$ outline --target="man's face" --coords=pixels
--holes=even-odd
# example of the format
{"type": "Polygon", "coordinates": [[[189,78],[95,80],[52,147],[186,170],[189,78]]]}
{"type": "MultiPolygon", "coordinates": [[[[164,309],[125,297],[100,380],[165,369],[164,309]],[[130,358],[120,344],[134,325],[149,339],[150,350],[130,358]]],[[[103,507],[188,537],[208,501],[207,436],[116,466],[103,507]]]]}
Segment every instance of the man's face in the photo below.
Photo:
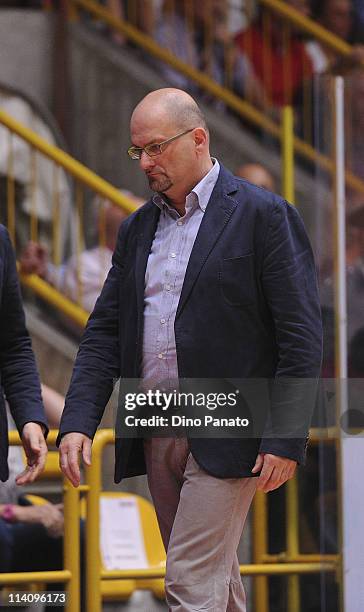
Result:
{"type": "Polygon", "coordinates": [[[310,12],[310,8],[309,5],[308,0],[288,0],[288,4],[289,4],[294,8],[305,16],[309,16],[310,12]]]}
{"type": "MultiPolygon", "coordinates": [[[[151,190],[173,197],[177,194],[188,193],[194,173],[195,157],[194,135],[192,131],[163,146],[162,151],[159,155],[151,157],[144,151],[139,162],[141,168],[145,173],[151,190]]],[[[184,130],[179,127],[173,126],[167,122],[158,124],[154,128],[146,121],[136,119],[131,122],[131,141],[134,146],[141,147],[162,142],[184,130]]]]}
{"type": "Polygon", "coordinates": [[[352,25],[352,8],[349,0],[326,0],[326,6],[322,18],[322,22],[325,27],[338,36],[346,40],[349,35],[352,25]]]}

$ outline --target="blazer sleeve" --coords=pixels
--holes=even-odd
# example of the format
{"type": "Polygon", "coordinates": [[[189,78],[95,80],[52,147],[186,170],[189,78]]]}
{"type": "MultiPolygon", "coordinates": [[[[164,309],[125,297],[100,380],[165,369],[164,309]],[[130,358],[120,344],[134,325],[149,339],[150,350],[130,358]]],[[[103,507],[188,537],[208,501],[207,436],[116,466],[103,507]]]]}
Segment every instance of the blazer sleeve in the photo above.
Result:
{"type": "Polygon", "coordinates": [[[26,327],[19,283],[17,275],[15,255],[6,229],[1,227],[1,240],[3,244],[3,281],[1,303],[0,326],[0,359],[1,381],[10,409],[20,435],[24,426],[28,422],[37,422],[43,424],[47,433],[48,429],[42,401],[40,382],[35,360],[31,345],[31,341],[26,327]]]}
{"type": "Polygon", "coordinates": [[[65,405],[61,420],[57,445],[63,435],[70,432],[79,432],[93,438],[113,389],[114,384],[120,375],[119,320],[119,295],[120,281],[125,260],[124,252],[125,248],[127,220],[120,228],[116,247],[112,260],[112,266],[88,322],[80,344],[73,370],[70,386],[66,396],[65,405]]]}
{"type": "Polygon", "coordinates": [[[260,452],[270,453],[290,458],[304,464],[308,432],[315,403],[318,378],[320,374],[322,355],[322,333],[321,314],[313,253],[302,221],[296,209],[284,201],[279,200],[274,204],[265,241],[262,272],[262,286],[273,320],[278,351],[278,362],[274,378],[271,382],[271,408],[268,423],[261,443],[260,452]]]}

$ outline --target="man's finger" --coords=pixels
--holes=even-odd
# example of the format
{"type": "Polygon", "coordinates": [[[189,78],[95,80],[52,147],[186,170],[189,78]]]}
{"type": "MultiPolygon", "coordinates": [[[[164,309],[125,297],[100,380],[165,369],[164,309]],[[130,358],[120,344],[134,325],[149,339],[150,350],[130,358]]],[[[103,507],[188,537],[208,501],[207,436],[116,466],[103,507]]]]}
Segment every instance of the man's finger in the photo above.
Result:
{"type": "Polygon", "coordinates": [[[73,451],[70,448],[64,449],[63,450],[61,446],[60,457],[60,466],[63,473],[73,485],[73,486],[77,487],[80,482],[80,474],[78,464],[78,451],[77,449],[73,451]]]}
{"type": "Polygon", "coordinates": [[[91,464],[91,449],[92,443],[91,445],[91,440],[87,439],[85,439],[83,443],[82,451],[82,455],[84,463],[88,466],[92,465],[91,464]]]}
{"type": "Polygon", "coordinates": [[[272,472],[274,468],[265,461],[260,475],[258,479],[257,485],[257,489],[265,491],[264,490],[271,476],[272,472]]]}
{"type": "Polygon", "coordinates": [[[80,483],[80,479],[79,456],[79,449],[73,448],[68,450],[68,465],[71,476],[71,481],[73,485],[77,487],[80,483]]]}
{"type": "Polygon", "coordinates": [[[17,485],[23,485],[31,482],[34,480],[33,475],[35,469],[33,466],[27,465],[25,469],[17,476],[15,480],[17,485]]]}
{"type": "Polygon", "coordinates": [[[269,489],[267,488],[266,492],[275,490],[284,484],[293,477],[296,469],[296,465],[294,464],[284,469],[279,472],[277,468],[274,469],[277,471],[277,477],[274,473],[268,484],[269,489]]]}
{"type": "Polygon", "coordinates": [[[270,477],[265,484],[264,489],[263,489],[265,493],[267,493],[274,490],[280,486],[283,483],[282,478],[282,473],[277,467],[273,467],[270,477]]]}
{"type": "Polygon", "coordinates": [[[256,473],[260,471],[263,465],[264,461],[264,455],[261,453],[260,452],[257,456],[255,464],[251,471],[252,473],[256,473]]]}
{"type": "Polygon", "coordinates": [[[66,477],[66,478],[74,484],[72,481],[72,476],[68,463],[68,456],[67,451],[63,450],[61,446],[60,452],[59,461],[60,468],[62,472],[66,477]]]}
{"type": "Polygon", "coordinates": [[[27,466],[23,472],[17,476],[16,481],[17,485],[21,485],[33,482],[41,473],[44,470],[46,458],[48,450],[44,437],[38,425],[36,425],[36,430],[31,426],[26,426],[30,424],[26,424],[23,431],[24,435],[22,436],[23,446],[27,459],[27,466]]]}
{"type": "Polygon", "coordinates": [[[77,432],[70,432],[63,435],[60,445],[60,466],[62,471],[65,475],[75,487],[79,486],[80,482],[79,452],[82,452],[82,457],[87,466],[91,464],[91,451],[92,439],[85,435],[77,432]]]}

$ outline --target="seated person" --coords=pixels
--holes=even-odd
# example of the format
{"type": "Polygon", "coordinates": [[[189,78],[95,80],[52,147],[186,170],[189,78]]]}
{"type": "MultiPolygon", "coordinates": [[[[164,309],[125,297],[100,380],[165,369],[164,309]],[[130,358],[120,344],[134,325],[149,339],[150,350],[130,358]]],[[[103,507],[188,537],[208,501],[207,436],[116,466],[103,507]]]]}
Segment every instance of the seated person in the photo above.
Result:
{"type": "Polygon", "coordinates": [[[238,167],[235,172],[235,175],[248,181],[253,184],[263,188],[269,191],[276,192],[275,187],[275,181],[273,175],[262,165],[258,163],[247,163],[238,167]]]}
{"type": "MultiPolygon", "coordinates": [[[[225,0],[205,0],[205,2],[187,4],[182,0],[177,0],[172,3],[165,1],[155,28],[155,40],[161,46],[167,49],[175,56],[186,64],[206,74],[220,85],[227,86],[227,80],[232,81],[228,84],[240,95],[244,94],[254,101],[257,94],[256,81],[249,62],[246,57],[239,52],[234,42],[234,38],[227,21],[229,5],[225,0]]],[[[158,63],[159,71],[168,82],[172,86],[200,94],[206,102],[212,102],[209,96],[200,91],[197,84],[165,63],[158,63]]],[[[214,102],[214,105],[221,109],[221,104],[214,102]]]]}
{"type": "MultiPolygon", "coordinates": [[[[254,75],[261,87],[267,102],[277,108],[287,104],[301,104],[302,90],[305,79],[311,77],[313,70],[311,60],[306,51],[301,34],[298,30],[292,29],[288,47],[287,45],[283,20],[272,14],[269,23],[270,36],[265,36],[263,22],[263,15],[260,11],[256,20],[246,29],[237,34],[236,43],[241,51],[251,63],[254,75]],[[287,67],[289,71],[287,78],[287,67]]],[[[309,16],[310,8],[307,0],[286,0],[290,5],[305,16],[309,16]]]]}
{"type": "Polygon", "coordinates": [[[318,73],[329,72],[333,72],[342,73],[355,66],[359,66],[364,58],[364,48],[363,41],[356,34],[356,25],[354,9],[351,0],[321,0],[321,2],[313,2],[312,6],[313,18],[326,29],[336,36],[348,43],[353,45],[352,55],[344,58],[339,56],[329,47],[324,45],[317,40],[313,40],[306,43],[306,49],[313,63],[314,72],[318,73]]]}
{"type": "MultiPolygon", "coordinates": [[[[49,260],[47,249],[42,245],[30,241],[20,257],[20,272],[26,274],[35,273],[54,286],[67,297],[81,306],[88,312],[92,311],[97,298],[111,266],[111,260],[120,225],[128,214],[119,207],[109,203],[105,211],[105,245],[84,250],[79,257],[74,255],[61,266],[54,266],[49,260]]],[[[144,202],[141,198],[132,197],[137,206],[144,202]]],[[[99,216],[99,225],[101,221],[99,216]]]]}
{"type": "MultiPolygon", "coordinates": [[[[64,520],[62,504],[29,505],[21,495],[21,491],[15,480],[17,474],[23,470],[22,449],[17,446],[10,446],[8,462],[9,466],[9,479],[5,482],[0,482],[0,572],[15,572],[57,570],[63,568],[63,534],[64,520]]],[[[42,393],[45,411],[50,427],[58,427],[64,403],[64,398],[54,390],[42,384],[42,393]]],[[[7,413],[9,430],[16,429],[7,406],[7,413]]],[[[59,590],[60,584],[48,585],[50,590],[59,590]]],[[[52,606],[51,610],[64,608],[52,606]]]]}

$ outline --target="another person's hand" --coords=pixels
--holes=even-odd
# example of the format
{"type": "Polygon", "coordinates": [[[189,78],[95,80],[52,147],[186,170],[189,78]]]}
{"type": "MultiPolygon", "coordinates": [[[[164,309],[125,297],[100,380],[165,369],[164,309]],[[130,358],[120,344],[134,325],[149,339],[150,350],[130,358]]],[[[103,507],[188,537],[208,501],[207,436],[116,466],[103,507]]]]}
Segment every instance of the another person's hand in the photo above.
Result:
{"type": "Polygon", "coordinates": [[[21,437],[23,446],[27,459],[27,465],[23,472],[16,477],[16,484],[21,485],[33,482],[41,473],[44,468],[48,450],[41,425],[34,422],[29,422],[24,425],[21,437]]]}
{"type": "Polygon", "coordinates": [[[26,274],[37,274],[43,278],[45,278],[47,274],[48,254],[46,247],[35,242],[30,241],[24,249],[20,257],[20,272],[26,274]]]}
{"type": "Polygon", "coordinates": [[[70,480],[74,487],[79,486],[80,482],[79,453],[82,453],[82,457],[83,461],[87,466],[91,466],[91,450],[92,440],[84,434],[76,432],[72,432],[64,435],[62,438],[59,449],[60,455],[60,468],[65,476],[70,480]]]}
{"type": "Polygon", "coordinates": [[[261,472],[258,478],[257,489],[267,493],[268,492],[278,488],[288,480],[293,477],[297,466],[297,462],[288,458],[282,457],[267,453],[259,453],[257,457],[256,462],[252,470],[253,473],[261,472]]]}
{"type": "Polygon", "coordinates": [[[30,524],[42,524],[47,531],[48,534],[52,537],[59,537],[63,535],[64,522],[63,509],[63,504],[52,504],[48,503],[43,505],[21,506],[13,506],[13,513],[15,518],[15,522],[22,522],[30,524]]]}

